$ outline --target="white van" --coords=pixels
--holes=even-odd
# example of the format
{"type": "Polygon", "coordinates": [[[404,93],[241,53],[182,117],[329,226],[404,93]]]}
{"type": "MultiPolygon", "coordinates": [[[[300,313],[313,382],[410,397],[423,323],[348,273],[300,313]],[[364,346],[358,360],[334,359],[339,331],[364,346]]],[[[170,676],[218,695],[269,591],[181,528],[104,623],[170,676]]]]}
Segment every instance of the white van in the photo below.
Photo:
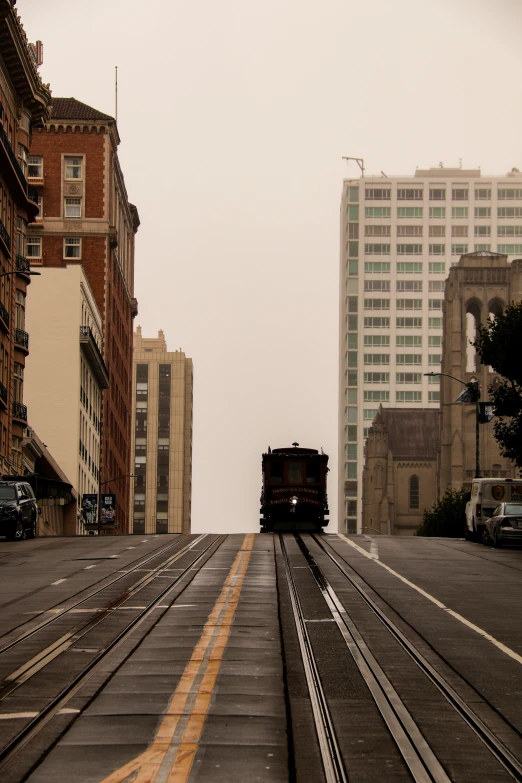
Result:
{"type": "Polygon", "coordinates": [[[486,520],[491,517],[496,506],[502,502],[522,502],[522,479],[508,479],[478,478],[472,480],[471,497],[466,506],[466,527],[465,534],[467,539],[480,539],[486,520]]]}

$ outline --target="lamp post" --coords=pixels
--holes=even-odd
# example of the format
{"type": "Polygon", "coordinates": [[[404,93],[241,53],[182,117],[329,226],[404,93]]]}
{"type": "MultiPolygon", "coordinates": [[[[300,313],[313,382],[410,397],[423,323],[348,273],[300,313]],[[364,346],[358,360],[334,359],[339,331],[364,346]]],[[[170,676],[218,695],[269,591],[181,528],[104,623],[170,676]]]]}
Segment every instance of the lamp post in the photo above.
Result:
{"type": "Polygon", "coordinates": [[[476,436],[475,453],[475,478],[480,478],[480,444],[479,435],[480,413],[480,389],[479,382],[477,379],[467,382],[446,373],[439,373],[431,372],[423,374],[429,377],[442,376],[450,378],[466,386],[470,394],[471,398],[470,400],[462,400],[462,402],[467,401],[475,403],[475,432],[476,436]]]}
{"type": "Polygon", "coordinates": [[[1,273],[0,274],[0,278],[6,276],[16,274],[21,274],[19,273],[29,276],[40,276],[41,274],[40,272],[36,271],[31,271],[31,270],[20,272],[20,270],[11,270],[13,271],[9,271],[1,273]]]}
{"type": "Polygon", "coordinates": [[[137,478],[136,474],[123,474],[105,481],[99,484],[98,499],[98,535],[100,530],[101,497],[102,492],[101,491],[102,487],[115,481],[128,477],[133,478],[137,478]]]}

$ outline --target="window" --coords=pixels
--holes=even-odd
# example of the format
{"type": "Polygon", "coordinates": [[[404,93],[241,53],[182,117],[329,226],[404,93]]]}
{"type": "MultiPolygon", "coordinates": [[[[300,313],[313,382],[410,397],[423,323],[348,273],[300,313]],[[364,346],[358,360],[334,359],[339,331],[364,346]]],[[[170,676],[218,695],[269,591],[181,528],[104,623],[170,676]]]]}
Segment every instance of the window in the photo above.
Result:
{"type": "Polygon", "coordinates": [[[442,345],[442,337],[440,336],[429,336],[428,341],[429,348],[430,347],[441,347],[442,345]]]}
{"type": "Polygon", "coordinates": [[[453,237],[468,237],[468,225],[452,225],[451,229],[451,233],[453,237]]]}
{"type": "MultiPolygon", "coordinates": [[[[499,225],[497,228],[497,235],[504,237],[518,236],[522,236],[522,225],[499,225]]],[[[479,234],[482,236],[488,236],[491,234],[479,234]]],[[[478,228],[487,228],[485,227],[475,227],[478,228]]]]}
{"type": "Polygon", "coordinates": [[[357,408],[355,407],[350,407],[346,409],[346,417],[348,422],[351,423],[356,423],[357,421],[357,408]]]}
{"type": "Polygon", "coordinates": [[[43,179],[43,157],[29,156],[28,159],[28,171],[27,175],[29,179],[43,179]]]}
{"type": "Polygon", "coordinates": [[[348,341],[348,348],[351,349],[357,349],[358,336],[356,333],[350,333],[347,335],[348,341]]]}
{"type": "Polygon", "coordinates": [[[24,292],[19,289],[16,289],[15,300],[15,328],[25,330],[25,302],[26,296],[24,292]]]}
{"type": "Polygon", "coordinates": [[[357,445],[355,444],[348,444],[346,447],[346,457],[348,460],[355,461],[357,458],[357,445]]]}
{"type": "Polygon", "coordinates": [[[358,357],[357,351],[348,351],[347,354],[347,364],[349,368],[357,368],[357,355],[358,357]]]}
{"type": "Polygon", "coordinates": [[[390,273],[390,262],[365,262],[364,266],[366,274],[383,274],[390,273]]]}
{"type": "Polygon", "coordinates": [[[421,384],[422,380],[422,373],[407,373],[401,372],[396,374],[396,384],[421,384]]]}
{"type": "Polygon", "coordinates": [[[365,225],[365,236],[369,236],[373,237],[375,236],[382,237],[380,236],[388,237],[390,236],[391,226],[389,225],[365,225]]]}
{"type": "Polygon", "coordinates": [[[475,218],[478,219],[490,219],[491,217],[491,207],[475,207],[475,218]]]}
{"type": "Polygon", "coordinates": [[[516,254],[517,255],[522,254],[522,244],[499,244],[496,250],[500,253],[508,255],[512,255],[516,254]]]}
{"type": "Polygon", "coordinates": [[[389,402],[389,391],[382,391],[364,391],[364,402],[389,402]]]}
{"type": "Polygon", "coordinates": [[[365,200],[391,200],[391,189],[387,188],[367,188],[365,191],[365,200]]]}
{"type": "Polygon", "coordinates": [[[356,203],[360,202],[359,201],[359,187],[357,186],[348,186],[348,187],[347,191],[348,201],[356,203]]]}
{"type": "MultiPolygon", "coordinates": [[[[475,225],[474,229],[474,233],[476,237],[489,237],[491,234],[491,226],[487,225],[475,225]]],[[[505,226],[498,226],[499,236],[500,234],[500,228],[508,228],[505,226]]]]}
{"type": "Polygon", "coordinates": [[[417,402],[418,403],[422,402],[422,393],[419,391],[396,391],[396,402],[409,403],[417,402]]]}
{"type": "Polygon", "coordinates": [[[397,262],[397,274],[422,274],[423,265],[422,262],[397,262]]]}
{"type": "Polygon", "coordinates": [[[443,300],[441,299],[429,299],[429,309],[432,310],[442,309],[443,307],[443,300]]]}
{"type": "Polygon", "coordinates": [[[390,319],[387,317],[364,317],[364,328],[368,328],[387,329],[390,327],[390,319]]]}
{"type": "Polygon", "coordinates": [[[407,188],[397,188],[397,200],[423,200],[423,189],[407,188]]]}
{"type": "Polygon", "coordinates": [[[429,207],[429,219],[444,219],[446,216],[446,207],[429,207]]]}
{"type": "Polygon", "coordinates": [[[42,259],[42,237],[28,236],[26,240],[26,254],[28,258],[42,259]]]}
{"type": "Polygon", "coordinates": [[[475,244],[474,247],[475,252],[482,251],[490,251],[491,249],[491,244],[475,244]]]}
{"type": "Polygon", "coordinates": [[[423,225],[397,225],[397,236],[402,236],[413,237],[418,236],[422,237],[423,233],[423,225]]]}
{"type": "Polygon", "coordinates": [[[475,200],[491,200],[491,188],[475,188],[475,200]]]}
{"type": "Polygon", "coordinates": [[[64,237],[64,258],[66,259],[70,258],[77,259],[81,259],[81,238],[73,237],[64,237]]]}
{"type": "Polygon", "coordinates": [[[428,328],[431,329],[442,329],[442,323],[443,319],[441,318],[429,318],[428,321],[428,328]]]}
{"type": "Polygon", "coordinates": [[[347,479],[356,479],[357,477],[357,463],[355,462],[350,462],[348,463],[347,464],[347,479]]]}
{"type": "Polygon", "coordinates": [[[358,393],[356,388],[352,388],[346,390],[347,403],[350,405],[357,405],[357,399],[358,393]]]}
{"type": "Polygon", "coordinates": [[[347,386],[356,387],[357,385],[357,373],[358,372],[349,370],[346,375],[347,375],[347,386]]]}
{"type": "Polygon", "coordinates": [[[468,245],[466,244],[452,244],[451,249],[452,247],[452,255],[460,255],[468,253],[468,245]]]}
{"type": "Polygon", "coordinates": [[[365,217],[368,219],[374,219],[391,218],[391,207],[365,207],[365,217]]]}
{"type": "Polygon", "coordinates": [[[409,505],[410,509],[419,509],[419,480],[418,476],[411,476],[409,482],[409,505]]]}
{"type": "Polygon", "coordinates": [[[354,257],[356,258],[358,257],[359,249],[359,245],[358,241],[349,241],[347,244],[348,254],[350,257],[354,257]]]}
{"type": "Polygon", "coordinates": [[[348,312],[351,313],[357,313],[358,311],[358,297],[356,296],[350,296],[348,297],[347,298],[347,304],[348,312]]]}
{"type": "Polygon", "coordinates": [[[430,225],[429,228],[429,236],[432,237],[445,237],[445,228],[447,228],[443,225],[430,225]]]}
{"type": "Polygon", "coordinates": [[[365,244],[365,255],[390,255],[390,244],[365,244]]]}
{"type": "Polygon", "coordinates": [[[468,194],[469,192],[467,188],[452,188],[452,200],[455,201],[460,200],[460,201],[464,200],[468,201],[468,194]]]}
{"type": "Polygon", "coordinates": [[[358,260],[354,260],[350,259],[348,262],[348,272],[350,276],[357,276],[358,274],[358,268],[359,264],[358,260]]]}
{"type": "Polygon", "coordinates": [[[39,195],[38,194],[38,199],[37,201],[39,212],[37,216],[36,215],[36,220],[39,221],[43,220],[43,196],[39,195]]]}
{"type": "Polygon", "coordinates": [[[357,331],[358,329],[358,316],[356,315],[348,315],[347,318],[347,326],[349,331],[357,331]]]}
{"type": "Polygon", "coordinates": [[[373,383],[378,384],[385,383],[389,383],[389,373],[385,372],[384,373],[378,372],[368,372],[364,374],[364,383],[373,383]]]}
{"type": "Polygon", "coordinates": [[[23,403],[23,381],[24,367],[21,363],[14,362],[14,368],[13,391],[13,402],[23,403]]]}
{"type": "Polygon", "coordinates": [[[401,336],[396,336],[396,347],[422,347],[422,336],[403,335],[401,336]]]}
{"type": "Polygon", "coordinates": [[[356,204],[352,205],[349,205],[348,210],[348,219],[351,221],[358,221],[359,219],[359,206],[356,204]]]}
{"type": "Polygon", "coordinates": [[[65,156],[65,179],[82,179],[82,157],[75,157],[65,156]]]}
{"type": "Polygon", "coordinates": [[[453,207],[452,210],[452,219],[468,219],[468,208],[466,207],[453,207]]]}
{"type": "Polygon", "coordinates": [[[390,310],[390,299],[364,299],[364,310],[390,310]]]}
{"type": "Polygon", "coordinates": [[[428,394],[428,399],[429,403],[440,402],[440,391],[429,391],[428,394]]]}
{"type": "Polygon", "coordinates": [[[347,427],[346,428],[347,440],[349,441],[356,442],[357,440],[357,426],[349,426],[347,427]]]}
{"type": "Polygon", "coordinates": [[[429,255],[445,255],[446,251],[446,247],[445,244],[430,244],[429,247],[429,255]]]}
{"type": "Polygon", "coordinates": [[[429,265],[429,273],[432,274],[445,274],[445,263],[439,262],[430,262],[429,265]]]}
{"type": "Polygon", "coordinates": [[[16,223],[16,252],[18,255],[25,256],[26,254],[27,222],[22,218],[17,216],[16,223]]]}
{"type": "Polygon", "coordinates": [[[378,409],[364,409],[363,416],[364,420],[369,421],[373,421],[378,412],[378,409]]]}
{"type": "Polygon", "coordinates": [[[379,291],[390,292],[390,280],[372,280],[364,282],[364,291],[379,291]]]}
{"type": "Polygon", "coordinates": [[[446,192],[445,188],[430,188],[429,193],[429,197],[430,201],[433,200],[445,200],[446,196],[446,192]]]}
{"type": "Polygon", "coordinates": [[[422,244],[397,244],[397,255],[422,255],[422,244]]]}
{"type": "Polygon", "coordinates": [[[23,145],[19,143],[18,146],[18,162],[23,173],[24,177],[27,176],[27,166],[28,150],[23,145]]]}
{"type": "Polygon", "coordinates": [[[429,365],[440,365],[441,363],[441,354],[429,354],[429,365]]]}
{"type": "Polygon", "coordinates": [[[397,299],[396,304],[397,310],[422,310],[422,299],[397,299]]]}
{"type": "Polygon", "coordinates": [[[389,354],[364,354],[364,365],[389,365],[389,354]]]}
{"type": "Polygon", "coordinates": [[[420,281],[400,280],[402,281],[396,281],[396,290],[399,292],[411,291],[412,292],[422,292],[423,283],[420,281]]]}
{"type": "Polygon", "coordinates": [[[439,374],[434,376],[428,376],[428,383],[431,385],[440,385],[440,378],[439,374]]]}
{"type": "Polygon", "coordinates": [[[522,189],[504,188],[498,188],[498,200],[509,200],[522,199],[522,189]]]}
{"type": "Polygon", "coordinates": [[[397,207],[397,219],[422,219],[423,215],[423,207],[397,207]]]}
{"type": "Polygon", "coordinates": [[[422,328],[422,318],[411,318],[398,317],[396,320],[396,329],[418,329],[422,328]]]}
{"type": "Polygon", "coordinates": [[[498,218],[503,219],[518,218],[522,218],[522,207],[497,207],[497,214],[498,218]]]}
{"type": "Polygon", "coordinates": [[[350,223],[348,226],[348,233],[349,239],[355,239],[355,240],[359,238],[359,224],[357,223],[350,223]]]}
{"type": "Polygon", "coordinates": [[[429,292],[443,292],[445,287],[445,281],[429,281],[429,292]]]}
{"type": "Polygon", "coordinates": [[[65,218],[81,218],[81,198],[71,197],[65,197],[65,218]]]}
{"type": "Polygon", "coordinates": [[[364,335],[364,346],[380,347],[384,346],[385,347],[389,346],[390,342],[390,337],[387,335],[364,335]]]}
{"type": "Polygon", "coordinates": [[[422,365],[422,354],[396,354],[396,361],[397,365],[422,365]]]}

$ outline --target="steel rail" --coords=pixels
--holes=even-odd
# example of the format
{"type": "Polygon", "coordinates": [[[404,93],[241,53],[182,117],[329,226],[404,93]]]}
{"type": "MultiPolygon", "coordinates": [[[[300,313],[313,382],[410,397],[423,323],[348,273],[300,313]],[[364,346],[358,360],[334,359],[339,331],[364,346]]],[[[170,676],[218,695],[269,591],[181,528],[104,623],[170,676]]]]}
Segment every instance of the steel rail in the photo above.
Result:
{"type": "MultiPolygon", "coordinates": [[[[215,539],[166,587],[110,642],[96,656],[92,661],[41,710],[0,752],[0,772],[7,766],[17,753],[21,751],[70,700],[80,689],[90,677],[105,665],[107,657],[125,642],[138,626],[142,624],[156,608],[179,583],[202,560],[214,545],[216,552],[227,536],[222,535],[215,539]]],[[[158,621],[171,608],[167,607],[158,617],[158,621]]],[[[132,650],[125,655],[125,660],[132,654],[132,650]]],[[[112,671],[107,677],[114,676],[112,671]]]]}
{"type": "Polygon", "coordinates": [[[309,692],[314,720],[326,779],[326,783],[348,783],[341,752],[336,737],[333,723],[322,686],[317,665],[303,614],[301,605],[292,572],[283,534],[279,534],[280,543],[285,567],[285,571],[299,644],[309,692]]]}
{"type": "MultiPolygon", "coordinates": [[[[516,757],[473,710],[466,703],[447,681],[427,660],[417,649],[414,645],[366,592],[357,583],[336,558],[326,547],[323,541],[312,535],[313,539],[337,567],[387,629],[452,706],[455,710],[514,779],[522,783],[522,764],[516,757]]],[[[360,579],[368,584],[364,578],[357,574],[360,579]]],[[[482,697],[487,705],[487,700],[482,697]]]]}
{"type": "MultiPolygon", "coordinates": [[[[152,553],[144,559],[140,560],[133,566],[113,579],[109,577],[104,577],[95,583],[96,588],[82,598],[67,606],[70,601],[74,599],[74,595],[42,612],[44,614],[50,611],[55,611],[54,615],[38,623],[2,646],[0,646],[0,655],[28,638],[43,628],[64,617],[68,613],[113,585],[136,571],[179,544],[180,540],[175,542],[152,553]],[[65,605],[62,611],[56,611],[58,607],[65,605]],[[107,580],[111,580],[100,586],[100,582],[107,580]]],[[[205,538],[207,534],[203,534],[180,550],[175,553],[186,551],[205,538]]],[[[5,633],[2,638],[11,635],[17,630],[32,621],[30,620],[5,633]]],[[[78,592],[81,594],[91,588],[86,588],[78,592]]],[[[98,610],[93,610],[93,614],[98,610]]]]}

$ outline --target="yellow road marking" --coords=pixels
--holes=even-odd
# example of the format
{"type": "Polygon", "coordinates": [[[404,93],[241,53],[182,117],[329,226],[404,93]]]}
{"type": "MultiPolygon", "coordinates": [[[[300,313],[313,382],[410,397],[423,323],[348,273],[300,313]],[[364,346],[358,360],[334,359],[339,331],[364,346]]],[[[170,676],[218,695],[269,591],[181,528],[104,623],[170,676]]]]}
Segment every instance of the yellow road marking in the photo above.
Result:
{"type": "Polygon", "coordinates": [[[204,627],[202,634],[183,673],[151,746],[143,753],[106,777],[101,783],[125,783],[128,779],[135,783],[154,783],[160,771],[162,783],[186,783],[200,741],[213,692],[230,632],[254,542],[254,534],[247,534],[228,574],[221,592],[204,627]],[[184,733],[179,740],[175,741],[177,728],[184,733]]]}

